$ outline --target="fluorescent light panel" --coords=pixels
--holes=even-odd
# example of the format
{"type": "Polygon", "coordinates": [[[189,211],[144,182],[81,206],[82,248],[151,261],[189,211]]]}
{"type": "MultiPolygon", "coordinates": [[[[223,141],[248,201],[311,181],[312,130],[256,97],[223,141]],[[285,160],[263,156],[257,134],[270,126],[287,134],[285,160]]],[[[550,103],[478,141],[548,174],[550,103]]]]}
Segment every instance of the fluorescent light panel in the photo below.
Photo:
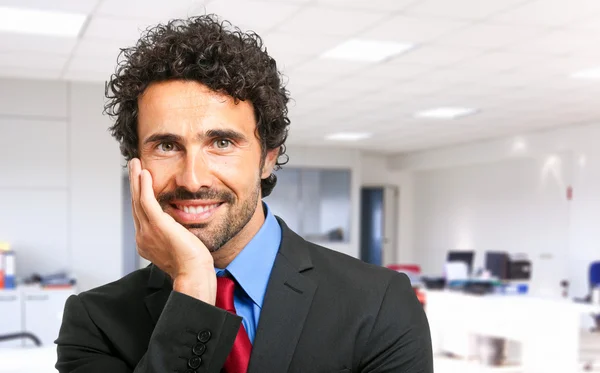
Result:
{"type": "Polygon", "coordinates": [[[409,43],[402,43],[386,41],[382,41],[359,39],[352,39],[343,43],[324,53],[321,57],[325,59],[336,59],[369,62],[377,62],[382,61],[390,57],[404,53],[415,47],[409,43]]]}
{"type": "Polygon", "coordinates": [[[86,14],[80,14],[30,9],[5,7],[0,7],[0,32],[7,32],[27,34],[31,34],[66,37],[77,37],[87,18],[86,14]]]}
{"type": "Polygon", "coordinates": [[[341,133],[336,133],[326,136],[327,141],[328,140],[339,141],[357,141],[369,138],[373,135],[372,134],[364,132],[339,132],[341,133]]]}
{"type": "Polygon", "coordinates": [[[579,71],[572,74],[571,73],[571,77],[578,79],[586,79],[595,80],[600,79],[600,67],[595,67],[597,68],[593,68],[579,71]]]}
{"type": "Polygon", "coordinates": [[[448,119],[453,119],[473,114],[477,112],[477,110],[473,108],[457,107],[441,107],[422,111],[416,113],[414,117],[421,118],[448,119]]]}

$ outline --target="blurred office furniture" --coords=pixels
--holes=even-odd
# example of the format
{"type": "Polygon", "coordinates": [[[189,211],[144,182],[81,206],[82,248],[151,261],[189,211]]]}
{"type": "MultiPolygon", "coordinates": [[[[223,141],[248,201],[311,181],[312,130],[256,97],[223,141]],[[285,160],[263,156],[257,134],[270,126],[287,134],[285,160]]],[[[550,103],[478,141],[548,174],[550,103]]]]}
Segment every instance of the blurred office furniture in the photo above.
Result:
{"type": "Polygon", "coordinates": [[[531,280],[531,273],[532,269],[530,261],[525,259],[513,259],[507,252],[497,252],[487,251],[485,257],[485,268],[489,271],[491,275],[501,280],[531,280]]]}
{"type": "Polygon", "coordinates": [[[449,251],[447,255],[446,262],[462,262],[466,264],[467,268],[467,272],[469,276],[473,273],[473,264],[475,252],[471,251],[449,251]]]}
{"type": "Polygon", "coordinates": [[[468,280],[470,276],[469,268],[464,261],[450,261],[444,264],[444,275],[446,279],[446,283],[449,284],[455,281],[460,281],[460,282],[468,280]]]}
{"type": "Polygon", "coordinates": [[[466,358],[477,358],[477,337],[494,337],[519,342],[521,346],[520,363],[523,373],[562,373],[579,371],[580,363],[580,343],[581,315],[600,311],[600,305],[576,303],[559,298],[552,299],[518,295],[498,295],[478,296],[448,291],[427,291],[427,300],[427,311],[435,355],[448,351],[466,358]],[[462,340],[462,346],[455,343],[462,340]]]}
{"type": "MultiPolygon", "coordinates": [[[[22,333],[27,333],[36,336],[44,347],[52,345],[58,334],[62,320],[62,315],[66,299],[75,292],[73,288],[57,289],[46,289],[38,287],[26,287],[0,291],[0,335],[12,335],[22,333]]],[[[7,347],[32,347],[37,343],[31,339],[18,339],[14,338],[0,344],[0,348],[7,347]]]]}
{"type": "Polygon", "coordinates": [[[408,272],[416,274],[421,274],[421,268],[419,265],[415,264],[391,264],[387,266],[387,268],[400,272],[408,272]]]}
{"type": "Polygon", "coordinates": [[[42,344],[39,338],[33,334],[32,333],[24,332],[20,332],[18,333],[14,333],[10,334],[0,335],[0,343],[17,340],[18,341],[27,340],[31,340],[31,341],[36,347],[40,347],[42,344]]]}
{"type": "Polygon", "coordinates": [[[373,264],[386,266],[396,262],[397,206],[398,188],[393,186],[370,186],[361,188],[360,215],[360,256],[363,261],[373,264]]]}

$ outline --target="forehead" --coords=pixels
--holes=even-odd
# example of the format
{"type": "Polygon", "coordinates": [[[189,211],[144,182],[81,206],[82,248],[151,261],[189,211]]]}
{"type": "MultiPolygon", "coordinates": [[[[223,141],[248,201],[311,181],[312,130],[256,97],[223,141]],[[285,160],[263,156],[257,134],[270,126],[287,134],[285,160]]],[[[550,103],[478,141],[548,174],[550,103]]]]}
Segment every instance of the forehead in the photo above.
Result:
{"type": "Polygon", "coordinates": [[[255,132],[256,124],[252,103],[245,101],[236,102],[231,96],[213,91],[199,82],[174,80],[170,81],[151,83],[138,100],[138,132],[140,139],[145,136],[157,132],[171,132],[183,135],[187,133],[194,134],[212,129],[233,129],[247,133],[255,132]]]}

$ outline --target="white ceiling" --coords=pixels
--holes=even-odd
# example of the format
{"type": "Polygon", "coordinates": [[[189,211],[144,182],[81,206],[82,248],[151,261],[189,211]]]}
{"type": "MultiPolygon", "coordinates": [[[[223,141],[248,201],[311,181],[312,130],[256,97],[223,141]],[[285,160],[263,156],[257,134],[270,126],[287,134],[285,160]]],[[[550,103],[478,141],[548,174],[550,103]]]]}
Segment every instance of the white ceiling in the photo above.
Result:
{"type": "Polygon", "coordinates": [[[359,148],[374,152],[392,153],[413,151],[561,126],[591,122],[600,119],[600,105],[596,102],[600,92],[600,82],[571,79],[570,73],[600,65],[600,0],[272,0],[268,1],[230,0],[197,1],[181,0],[0,0],[0,5],[62,10],[89,13],[89,22],[79,39],[0,34],[0,76],[104,82],[114,69],[118,48],[132,45],[146,26],[172,18],[205,13],[216,13],[245,29],[251,29],[263,36],[267,47],[289,79],[289,88],[294,101],[290,107],[291,126],[289,143],[359,148]],[[319,59],[321,53],[352,37],[417,43],[415,50],[382,63],[348,62],[319,59]],[[465,106],[479,109],[479,114],[454,120],[415,119],[414,111],[441,106],[465,106]],[[328,134],[341,131],[372,132],[372,138],[350,143],[330,143],[323,139],[328,134]]]}

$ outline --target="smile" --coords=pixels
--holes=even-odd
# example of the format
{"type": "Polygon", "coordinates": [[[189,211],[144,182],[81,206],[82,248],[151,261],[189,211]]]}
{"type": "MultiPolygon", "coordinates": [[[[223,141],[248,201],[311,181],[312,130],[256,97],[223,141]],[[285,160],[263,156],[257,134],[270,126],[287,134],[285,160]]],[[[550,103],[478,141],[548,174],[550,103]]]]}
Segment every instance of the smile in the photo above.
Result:
{"type": "Polygon", "coordinates": [[[185,205],[175,205],[175,207],[179,210],[186,212],[184,213],[195,214],[199,214],[211,211],[218,207],[221,203],[214,203],[216,204],[206,205],[191,206],[185,205]]]}
{"type": "Polygon", "coordinates": [[[212,220],[212,219],[224,203],[223,202],[203,201],[196,200],[196,201],[188,200],[190,201],[175,201],[171,205],[171,214],[179,223],[186,224],[205,224],[212,220]]]}

